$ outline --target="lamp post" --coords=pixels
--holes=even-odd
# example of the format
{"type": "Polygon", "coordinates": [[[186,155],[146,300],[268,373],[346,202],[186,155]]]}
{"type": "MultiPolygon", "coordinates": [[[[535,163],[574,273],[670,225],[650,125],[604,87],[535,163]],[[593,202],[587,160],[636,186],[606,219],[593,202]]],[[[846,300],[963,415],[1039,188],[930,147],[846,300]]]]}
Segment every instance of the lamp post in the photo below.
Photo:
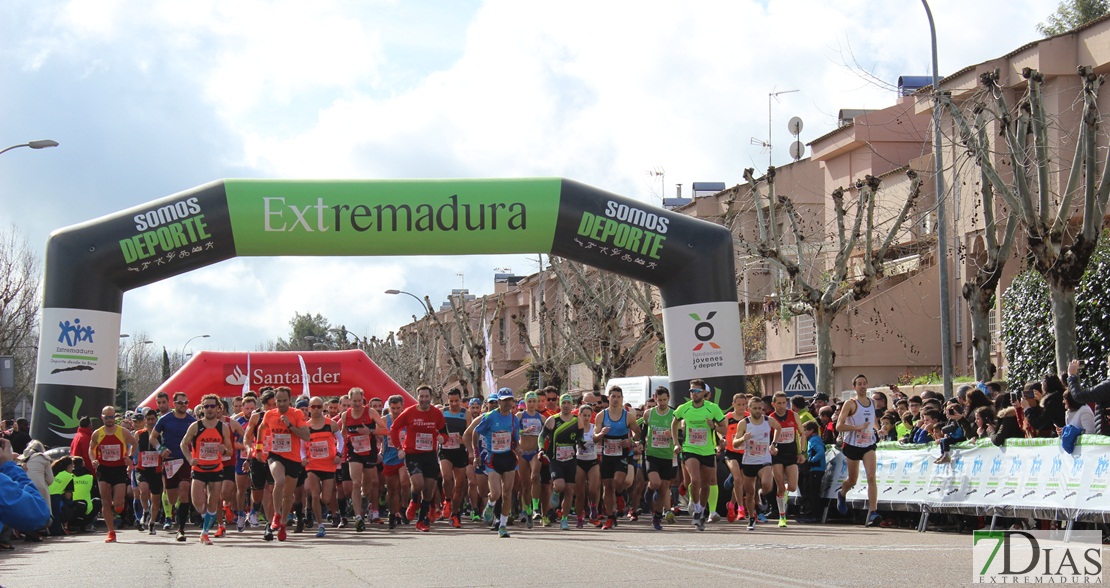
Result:
{"type": "Polygon", "coordinates": [[[194,340],[198,338],[208,338],[212,335],[206,334],[194,336],[189,339],[185,343],[182,348],[181,355],[184,362],[185,353],[190,343],[194,340]]]}
{"type": "MultiPolygon", "coordinates": [[[[427,362],[427,356],[433,353],[425,353],[425,349],[431,349],[430,345],[426,346],[422,345],[421,331],[417,328],[417,350],[420,357],[420,372],[422,378],[426,376],[427,362]]],[[[414,294],[409,292],[396,289],[389,289],[384,292],[391,295],[404,294],[410,296],[420,304],[425,313],[425,318],[429,317],[432,309],[426,302],[414,294]]]]}
{"type": "MultiPolygon", "coordinates": [[[[131,373],[132,362],[131,357],[137,348],[149,344],[153,344],[152,340],[134,341],[127,347],[123,355],[124,364],[123,369],[125,377],[125,384],[122,388],[123,394],[123,408],[125,411],[130,408],[129,394],[132,383],[134,379],[131,373]]],[[[131,337],[129,334],[121,334],[120,337],[122,339],[131,337]]]]}
{"type": "Polygon", "coordinates": [[[32,149],[41,149],[55,147],[59,145],[57,141],[49,140],[41,140],[31,141],[27,143],[10,146],[0,151],[0,155],[11,150],[23,147],[28,147],[32,149]]]}
{"type": "Polygon", "coordinates": [[[942,370],[943,390],[946,398],[951,398],[953,393],[952,372],[950,308],[950,295],[947,248],[947,224],[944,191],[941,137],[941,122],[942,110],[940,104],[941,93],[939,83],[936,32],[933,17],[927,0],[922,0],[928,19],[930,29],[932,56],[932,86],[934,102],[933,114],[934,132],[933,138],[935,158],[935,186],[937,205],[938,242],[937,247],[940,296],[942,370]]]}

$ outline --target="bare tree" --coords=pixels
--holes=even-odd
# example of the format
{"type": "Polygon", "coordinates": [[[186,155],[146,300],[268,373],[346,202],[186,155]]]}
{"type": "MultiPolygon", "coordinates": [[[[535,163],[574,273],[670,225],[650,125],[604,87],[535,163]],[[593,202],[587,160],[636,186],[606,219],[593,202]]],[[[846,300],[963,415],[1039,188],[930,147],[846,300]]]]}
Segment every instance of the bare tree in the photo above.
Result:
{"type": "Polygon", "coordinates": [[[552,257],[550,266],[559,284],[563,315],[551,323],[571,356],[569,363],[583,363],[593,374],[595,383],[602,383],[611,378],[624,376],[648,344],[663,342],[663,323],[655,313],[657,306],[651,286],[616,274],[587,267],[581,264],[552,257]]]}
{"type": "Polygon", "coordinates": [[[15,386],[5,398],[5,416],[10,415],[17,402],[31,395],[37,356],[38,320],[40,301],[41,261],[28,246],[26,240],[14,225],[6,229],[0,228],[0,355],[12,355],[15,371],[15,386]]]}
{"type": "MultiPolygon", "coordinates": [[[[1069,360],[1078,357],[1076,334],[1076,289],[1096,248],[1110,193],[1110,150],[1100,172],[1096,157],[1099,122],[1097,98],[1105,77],[1094,74],[1092,67],[1082,66],[1078,68],[1082,83],[1081,96],[1083,103],[1078,139],[1063,193],[1055,196],[1050,187],[1050,162],[1063,160],[1049,143],[1047,118],[1042,91],[1044,79],[1040,72],[1027,68],[1022,71],[1027,87],[1016,116],[1002,108],[1000,124],[1014,167],[1015,182],[1012,187],[1004,181],[992,158],[980,151],[979,163],[984,175],[1009,208],[1017,214],[1026,230],[1026,243],[1033,260],[1033,267],[1044,276],[1049,285],[1056,342],[1056,370],[1063,373],[1069,360]],[[1082,214],[1081,227],[1073,223],[1073,204],[1078,197],[1082,214]],[[1035,184],[1024,180],[1027,176],[1035,178],[1035,184]],[[1030,148],[1027,137],[1031,135],[1034,142],[1030,148]]],[[[959,109],[949,96],[941,98],[964,138],[974,137],[959,109]]],[[[997,73],[983,80],[992,91],[1002,92],[997,73]]]]}
{"type": "Polygon", "coordinates": [[[836,228],[826,237],[824,227],[807,229],[790,198],[775,192],[775,168],[771,166],[762,178],[755,178],[753,168],[746,169],[744,173],[755,207],[758,236],[753,240],[743,238],[736,224],[742,216],[732,213],[726,220],[736,237],[734,242],[740,250],[765,259],[785,271],[784,288],[780,297],[781,307],[791,315],[809,315],[814,317],[818,360],[817,391],[832,394],[833,383],[832,321],[851,303],[867,297],[882,277],[884,262],[920,194],[920,181],[915,172],[909,169],[910,189],[899,211],[893,219],[876,221],[876,201],[881,181],[870,174],[855,184],[858,195],[854,203],[846,204],[846,191],[840,187],[831,193],[836,217],[836,228]],[[783,235],[789,232],[794,243],[788,243],[783,235]],[[824,250],[831,254],[831,263],[827,263],[824,250]]]}
{"type": "MultiPolygon", "coordinates": [[[[484,296],[478,300],[469,301],[459,296],[448,297],[452,326],[443,322],[436,313],[430,311],[429,316],[435,324],[452,366],[459,379],[468,381],[473,387],[473,393],[478,396],[482,395],[485,382],[484,372],[486,364],[485,360],[489,352],[486,343],[490,338],[494,324],[492,318],[500,316],[504,306],[504,296],[498,293],[493,312],[487,321],[486,312],[488,297],[484,296]],[[479,310],[481,314],[476,321],[470,312],[472,308],[479,310]],[[456,344],[452,333],[457,334],[458,344],[456,344]]],[[[430,299],[426,295],[424,301],[428,308],[432,308],[430,299]]]]}

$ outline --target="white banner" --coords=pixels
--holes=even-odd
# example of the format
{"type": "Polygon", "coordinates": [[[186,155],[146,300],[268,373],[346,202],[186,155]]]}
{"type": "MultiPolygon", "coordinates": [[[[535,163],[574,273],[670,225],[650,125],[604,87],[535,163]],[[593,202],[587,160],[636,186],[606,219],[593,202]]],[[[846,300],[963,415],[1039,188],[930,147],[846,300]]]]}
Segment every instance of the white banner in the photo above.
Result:
{"type": "Polygon", "coordinates": [[[84,386],[113,389],[116,385],[121,314],[79,309],[57,308],[43,308],[38,359],[37,384],[50,384],[84,386]]]}
{"type": "MultiPolygon", "coordinates": [[[[907,446],[890,443],[880,444],[876,458],[876,476],[879,503],[911,503],[941,510],[945,507],[1006,508],[1067,511],[1071,516],[1088,512],[1110,512],[1110,436],[1082,435],[1072,455],[1063,450],[1058,439],[1014,439],[997,448],[988,440],[953,446],[950,463],[934,464],[941,453],[935,444],[907,446]]],[[[825,480],[826,498],[835,498],[837,490],[847,475],[847,459],[830,447],[825,480]]],[[[850,501],[867,501],[867,480],[861,463],[857,484],[845,497],[850,501]]]]}
{"type": "Polygon", "coordinates": [[[665,331],[667,335],[667,355],[668,373],[671,381],[712,378],[720,376],[730,376],[744,373],[744,362],[738,303],[734,301],[695,304],[666,308],[662,312],[665,331]]]}

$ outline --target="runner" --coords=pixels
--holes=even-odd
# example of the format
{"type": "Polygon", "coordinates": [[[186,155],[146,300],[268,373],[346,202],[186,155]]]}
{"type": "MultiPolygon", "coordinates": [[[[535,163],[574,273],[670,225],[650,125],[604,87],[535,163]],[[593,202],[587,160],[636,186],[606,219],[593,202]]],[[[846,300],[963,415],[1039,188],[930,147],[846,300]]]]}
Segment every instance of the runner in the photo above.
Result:
{"type": "Polygon", "coordinates": [[[471,445],[474,452],[479,454],[480,448],[476,438],[483,437],[489,452],[489,459],[486,464],[490,489],[487,510],[489,509],[489,503],[493,503],[493,515],[497,521],[493,528],[497,530],[499,537],[506,538],[510,536],[507,530],[508,517],[504,508],[504,497],[512,498],[519,453],[520,429],[519,421],[512,412],[515,401],[511,388],[500,388],[498,395],[499,406],[497,411],[490,411],[471,424],[464,435],[464,441],[471,445]]]}
{"type": "Polygon", "coordinates": [[[406,409],[395,419],[390,429],[390,438],[392,445],[401,447],[397,456],[404,460],[409,474],[413,497],[420,495],[420,504],[416,527],[419,531],[426,532],[430,530],[428,515],[436,490],[440,475],[437,453],[440,437],[446,437],[446,424],[442,412],[431,405],[431,387],[426,385],[421,385],[416,389],[417,404],[406,409]],[[403,444],[401,438],[402,431],[406,434],[403,444]]]}
{"type": "MultiPolygon", "coordinates": [[[[484,447],[484,441],[479,437],[480,451],[478,455],[470,455],[470,463],[467,468],[468,490],[471,509],[471,520],[476,523],[482,519],[482,513],[489,490],[485,466],[488,455],[484,447]]],[[[481,417],[485,412],[481,398],[474,397],[468,402],[468,413],[471,422],[481,417]]],[[[496,397],[491,397],[494,410],[497,404],[496,397]]],[[[490,516],[492,521],[492,510],[490,516]]]]}
{"type": "Polygon", "coordinates": [[[261,404],[251,416],[246,429],[245,440],[247,445],[251,450],[248,467],[251,484],[251,511],[248,515],[247,522],[251,527],[260,525],[258,518],[259,512],[274,513],[274,502],[273,498],[274,480],[267,462],[271,440],[269,436],[259,436],[259,430],[266,411],[277,408],[272,387],[267,386],[260,389],[261,395],[261,404]]]}
{"type": "Polygon", "coordinates": [[[469,457],[467,449],[462,443],[462,437],[471,423],[470,412],[462,405],[462,391],[458,388],[452,388],[447,392],[448,403],[447,410],[443,411],[447,432],[447,437],[440,449],[439,454],[442,483],[444,517],[449,519],[452,527],[461,528],[460,513],[467,486],[467,468],[469,457]]]}
{"type": "MultiPolygon", "coordinates": [[[[319,527],[315,537],[322,538],[326,536],[323,513],[323,506],[326,502],[332,512],[336,511],[335,496],[335,468],[341,462],[340,455],[343,435],[343,431],[325,416],[323,399],[319,397],[312,397],[309,403],[310,417],[308,421],[309,435],[305,456],[302,462],[308,472],[305,488],[313,509],[319,527]]],[[[376,471],[371,466],[370,470],[375,472],[376,479],[376,471]]]]}
{"type": "Polygon", "coordinates": [[[709,443],[710,429],[715,430],[717,434],[724,435],[727,429],[724,423],[724,414],[716,403],[707,402],[708,390],[704,381],[699,378],[690,381],[689,401],[675,409],[672,424],[672,438],[678,438],[679,423],[685,423],[685,438],[681,448],[676,447],[675,452],[681,451],[682,459],[690,479],[688,490],[693,518],[693,523],[699,531],[703,531],[708,514],[707,506],[710,487],[716,481],[716,443],[709,443]]]}
{"type": "Polygon", "coordinates": [[[350,492],[355,520],[355,532],[364,532],[367,518],[373,520],[378,518],[377,508],[378,500],[378,472],[377,467],[380,451],[378,445],[379,437],[384,437],[388,429],[388,425],[378,412],[365,405],[365,394],[363,388],[353,387],[348,393],[352,407],[342,413],[343,433],[347,466],[350,477],[350,492]],[[364,516],[363,499],[369,502],[370,511],[369,516],[364,516]]]}
{"type": "Polygon", "coordinates": [[[602,492],[607,519],[603,527],[606,530],[614,528],[623,505],[618,503],[617,494],[624,490],[627,473],[628,461],[626,455],[631,446],[631,439],[638,437],[639,431],[635,426],[636,417],[633,411],[625,409],[623,405],[623,391],[619,386],[613,386],[608,390],[609,408],[600,413],[601,418],[595,418],[595,429],[594,436],[603,440],[600,473],[602,492]]]}
{"type": "Polygon", "coordinates": [[[247,513],[249,508],[251,487],[250,480],[250,446],[246,443],[245,436],[246,428],[257,405],[257,399],[253,392],[248,392],[243,398],[240,404],[240,412],[233,417],[243,430],[242,446],[236,453],[235,470],[235,515],[237,531],[242,532],[248,523],[248,517],[247,513]]]}
{"type": "Polygon", "coordinates": [[[732,444],[738,423],[748,416],[749,395],[742,393],[738,393],[733,396],[732,410],[726,415],[727,423],[727,428],[724,440],[724,450],[725,463],[729,470],[733,480],[732,497],[727,506],[727,520],[731,522],[746,519],[746,509],[744,499],[744,489],[741,465],[744,453],[743,449],[735,449],[732,444]]]}
{"type": "MultiPolygon", "coordinates": [[[[409,486],[408,472],[405,468],[405,460],[399,454],[397,447],[391,443],[390,437],[386,436],[383,440],[382,456],[381,461],[383,468],[382,475],[386,481],[387,502],[390,513],[389,528],[394,529],[398,523],[408,523],[400,509],[402,489],[409,486]]],[[[402,413],[404,398],[400,395],[393,395],[388,400],[388,413],[386,417],[387,425],[391,431],[396,418],[402,413]]],[[[401,430],[401,444],[406,439],[405,431],[401,430]]]]}
{"type": "Polygon", "coordinates": [[[264,540],[271,542],[276,531],[279,542],[287,539],[286,518],[292,509],[297,480],[302,471],[301,458],[301,442],[309,440],[309,432],[306,420],[301,412],[290,406],[291,390],[283,385],[274,391],[275,395],[276,408],[267,411],[259,429],[259,435],[263,437],[270,436],[270,445],[267,462],[274,481],[274,509],[272,518],[264,533],[264,540]]]}
{"type": "Polygon", "coordinates": [[[574,402],[571,394],[563,394],[560,400],[560,412],[546,419],[542,433],[541,447],[545,448],[540,454],[548,455],[553,483],[553,493],[549,503],[553,509],[557,506],[560,510],[560,530],[569,530],[568,518],[573,502],[577,468],[575,455],[585,430],[592,428],[588,418],[573,415],[574,402]]]}
{"type": "Polygon", "coordinates": [[[160,510],[164,488],[162,477],[161,457],[156,448],[150,441],[150,436],[153,428],[157,422],[158,415],[154,409],[147,408],[142,410],[145,427],[137,434],[136,455],[140,499],[145,514],[142,522],[150,535],[156,535],[156,522],[160,510]]]}
{"type": "Polygon", "coordinates": [[[770,470],[773,455],[777,453],[777,443],[781,428],[777,420],[764,418],[764,402],[759,396],[753,396],[749,402],[748,408],[750,416],[739,422],[731,443],[734,449],[744,449],[742,461],[742,475],[748,520],[747,530],[752,531],[756,528],[757,494],[756,481],[760,481],[763,494],[771,493],[773,479],[770,470]]]}
{"type": "MultiPolygon", "coordinates": [[[[162,458],[165,491],[170,507],[176,509],[176,520],[178,528],[176,541],[185,542],[185,529],[189,516],[191,488],[191,469],[180,446],[181,442],[189,428],[196,419],[187,413],[188,397],[184,392],[175,392],[173,398],[173,411],[167,413],[159,418],[150,437],[151,444],[159,448],[162,458]]],[[[171,513],[167,512],[165,531],[171,527],[171,513]]]]}
{"type": "MultiPolygon", "coordinates": [[[[232,452],[224,456],[222,473],[223,479],[220,486],[222,502],[221,508],[218,508],[218,523],[217,530],[214,536],[218,538],[223,537],[226,533],[226,524],[232,521],[241,521],[231,507],[236,504],[237,492],[236,466],[239,452],[246,448],[243,443],[244,431],[240,423],[229,414],[229,405],[228,401],[220,399],[217,418],[221,420],[230,430],[232,441],[232,452]]],[[[238,405],[242,406],[241,398],[238,405]]]]}
{"type": "Polygon", "coordinates": [[[224,456],[234,456],[234,450],[231,439],[230,428],[219,417],[220,398],[214,394],[206,394],[202,399],[203,418],[191,424],[180,444],[183,455],[188,453],[188,461],[192,471],[192,502],[196,506],[204,509],[200,543],[212,546],[209,531],[216,521],[221,497],[221,485],[223,481],[224,456]]]}
{"type": "Polygon", "coordinates": [[[778,527],[787,527],[786,494],[797,490],[798,485],[799,465],[804,462],[805,449],[802,444],[804,438],[799,425],[799,420],[793,410],[788,409],[788,400],[785,392],[776,392],[773,397],[773,412],[768,416],[779,423],[781,429],[778,437],[776,454],[772,457],[772,470],[777,492],[776,499],[779,516],[778,527]]]}
{"type": "Polygon", "coordinates": [[[652,526],[656,531],[662,531],[663,511],[668,509],[670,498],[670,488],[676,469],[674,465],[675,445],[672,429],[674,414],[669,405],[669,389],[660,385],[652,394],[656,405],[647,411],[642,420],[645,427],[644,438],[647,444],[645,452],[645,468],[648,479],[648,487],[651,492],[650,505],[653,513],[652,526]]]}
{"type": "Polygon", "coordinates": [[[584,519],[587,513],[592,525],[600,526],[597,504],[600,498],[601,482],[597,448],[594,441],[595,437],[594,420],[594,406],[590,404],[582,404],[578,410],[579,418],[590,424],[584,432],[576,453],[576,505],[577,521],[576,528],[580,529],[584,527],[584,519]]]}
{"type": "Polygon", "coordinates": [[[865,523],[868,527],[876,525],[881,521],[881,517],[877,512],[876,454],[875,411],[871,398],[867,394],[868,379],[862,374],[858,374],[853,380],[856,397],[845,401],[841,409],[836,425],[837,432],[845,433],[844,438],[843,453],[847,461],[847,477],[837,492],[837,507],[841,515],[847,515],[848,507],[845,496],[857,482],[860,462],[863,462],[868,485],[868,513],[865,523]]]}
{"type": "Polygon", "coordinates": [[[116,423],[116,409],[112,406],[105,406],[101,414],[104,425],[92,433],[89,452],[96,475],[102,503],[102,513],[108,532],[105,542],[116,542],[115,516],[122,517],[125,509],[125,491],[129,481],[129,471],[134,467],[130,459],[137,444],[134,436],[127,430],[116,423]]]}
{"type": "Polygon", "coordinates": [[[544,424],[544,417],[538,412],[539,398],[535,392],[530,391],[525,394],[525,410],[518,414],[520,446],[520,456],[518,462],[520,474],[520,483],[521,501],[524,521],[529,529],[533,528],[534,514],[540,512],[539,498],[533,491],[539,487],[539,462],[537,458],[539,451],[539,436],[544,424]]]}
{"type": "MultiPolygon", "coordinates": [[[[533,500],[540,505],[549,505],[552,497],[552,474],[550,464],[551,456],[543,452],[538,459],[539,467],[539,475],[538,482],[533,482],[533,496],[537,498],[533,500]]],[[[545,420],[560,413],[560,396],[558,390],[555,386],[548,386],[543,389],[544,407],[540,412],[545,420]]],[[[548,508],[541,518],[542,526],[548,526],[555,518],[555,512],[553,508],[548,508]]]]}

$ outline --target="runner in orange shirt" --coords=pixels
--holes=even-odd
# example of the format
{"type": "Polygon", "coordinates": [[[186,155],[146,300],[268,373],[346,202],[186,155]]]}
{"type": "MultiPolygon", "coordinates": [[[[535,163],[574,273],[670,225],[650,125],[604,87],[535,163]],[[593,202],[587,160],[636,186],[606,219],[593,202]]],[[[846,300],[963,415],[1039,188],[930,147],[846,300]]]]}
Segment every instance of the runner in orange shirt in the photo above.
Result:
{"type": "Polygon", "coordinates": [[[309,438],[305,446],[303,463],[308,473],[306,478],[305,489],[318,522],[318,530],[316,537],[321,538],[326,536],[322,504],[327,503],[330,510],[335,513],[337,507],[335,499],[335,471],[340,462],[341,431],[339,426],[325,416],[325,404],[321,397],[312,397],[309,402],[310,417],[308,421],[309,438]]]}
{"type": "Polygon", "coordinates": [[[221,486],[224,480],[224,456],[235,456],[231,438],[230,428],[220,417],[220,398],[214,394],[208,394],[202,397],[201,405],[203,412],[203,418],[191,424],[181,442],[181,450],[185,454],[192,470],[191,492],[193,505],[203,517],[201,544],[212,545],[208,532],[216,521],[222,495],[221,486]]]}
{"type": "Polygon", "coordinates": [[[125,492],[129,477],[129,470],[134,467],[129,458],[138,442],[130,432],[116,424],[117,415],[114,406],[105,406],[102,412],[103,426],[94,431],[91,437],[89,453],[92,458],[92,465],[97,474],[98,484],[102,502],[102,514],[109,532],[104,542],[116,542],[116,531],[114,521],[117,515],[122,516],[125,506],[125,492]]]}
{"type": "Polygon", "coordinates": [[[259,436],[263,438],[269,435],[270,443],[268,465],[274,480],[274,513],[264,535],[264,540],[271,541],[276,530],[278,540],[283,541],[287,538],[286,519],[293,506],[297,480],[302,470],[301,459],[301,442],[309,440],[309,428],[306,420],[301,412],[291,407],[291,389],[283,386],[275,389],[276,408],[266,412],[259,428],[259,436]]]}

